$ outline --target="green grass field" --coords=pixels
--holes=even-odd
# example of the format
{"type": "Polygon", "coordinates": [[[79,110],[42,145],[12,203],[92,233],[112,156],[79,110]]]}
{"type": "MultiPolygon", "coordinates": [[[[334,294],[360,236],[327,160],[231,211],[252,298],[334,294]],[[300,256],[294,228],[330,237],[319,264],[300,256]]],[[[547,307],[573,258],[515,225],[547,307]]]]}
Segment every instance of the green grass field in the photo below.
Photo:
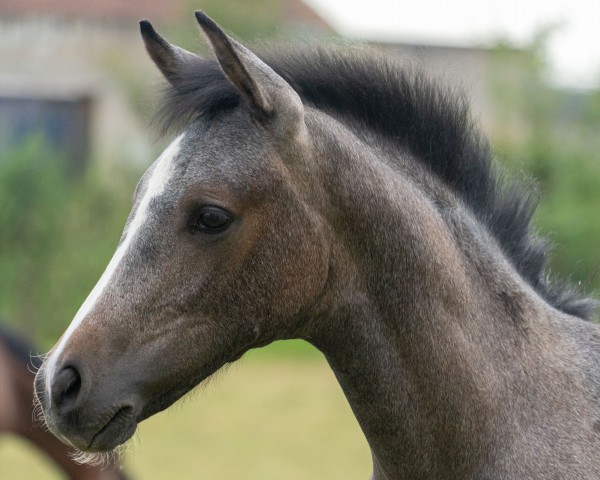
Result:
{"type": "MultiPolygon", "coordinates": [[[[365,480],[369,478],[371,462],[367,444],[333,375],[322,356],[297,342],[283,351],[280,344],[252,353],[168,410],[142,423],[126,457],[126,468],[135,480],[170,479],[232,479],[236,478],[269,480],[322,479],[365,480]]],[[[0,479],[33,480],[62,478],[43,456],[21,441],[12,437],[0,437],[0,479]]]]}

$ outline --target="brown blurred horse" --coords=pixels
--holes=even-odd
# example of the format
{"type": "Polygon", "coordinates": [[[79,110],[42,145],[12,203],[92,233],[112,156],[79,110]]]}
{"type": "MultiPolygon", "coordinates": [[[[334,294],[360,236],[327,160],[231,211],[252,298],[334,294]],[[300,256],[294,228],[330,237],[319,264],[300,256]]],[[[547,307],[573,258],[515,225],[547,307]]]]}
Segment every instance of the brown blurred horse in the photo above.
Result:
{"type": "Polygon", "coordinates": [[[4,433],[16,434],[26,439],[47,454],[69,479],[76,480],[125,480],[125,476],[119,471],[117,466],[113,464],[105,467],[84,465],[77,463],[71,458],[75,451],[62,443],[50,433],[38,422],[33,421],[33,383],[35,375],[32,370],[37,370],[41,362],[37,356],[31,356],[32,349],[28,343],[4,328],[0,328],[0,435],[4,433]]]}

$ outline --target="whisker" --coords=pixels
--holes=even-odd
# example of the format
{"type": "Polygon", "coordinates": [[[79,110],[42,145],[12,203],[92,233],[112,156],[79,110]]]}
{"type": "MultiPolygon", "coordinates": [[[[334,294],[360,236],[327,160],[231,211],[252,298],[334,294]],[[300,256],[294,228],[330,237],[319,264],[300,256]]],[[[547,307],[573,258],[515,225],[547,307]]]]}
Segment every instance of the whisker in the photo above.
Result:
{"type": "Polygon", "coordinates": [[[103,468],[103,469],[112,468],[117,468],[122,463],[122,459],[128,448],[126,445],[121,445],[110,451],[106,452],[86,452],[75,450],[69,454],[72,460],[79,464],[103,468]]]}
{"type": "Polygon", "coordinates": [[[27,368],[30,373],[36,374],[39,370],[49,355],[49,352],[44,354],[36,353],[35,354],[30,351],[29,357],[29,361],[27,365],[27,368]]]}
{"type": "Polygon", "coordinates": [[[42,404],[37,394],[34,392],[33,398],[32,403],[33,401],[32,416],[32,424],[38,426],[44,430],[50,432],[44,415],[43,410],[42,404]]]}

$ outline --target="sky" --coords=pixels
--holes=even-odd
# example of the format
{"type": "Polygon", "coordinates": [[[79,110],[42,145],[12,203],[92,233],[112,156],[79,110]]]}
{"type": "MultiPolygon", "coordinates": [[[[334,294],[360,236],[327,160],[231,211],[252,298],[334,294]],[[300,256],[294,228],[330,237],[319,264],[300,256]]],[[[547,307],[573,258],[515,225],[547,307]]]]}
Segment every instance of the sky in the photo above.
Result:
{"type": "Polygon", "coordinates": [[[576,88],[600,88],[600,0],[491,0],[304,0],[318,12],[341,34],[354,38],[368,40],[394,40],[415,43],[461,45],[469,46],[490,44],[499,38],[507,38],[517,46],[526,46],[540,29],[554,25],[558,27],[548,42],[548,53],[551,81],[560,85],[576,88]]]}

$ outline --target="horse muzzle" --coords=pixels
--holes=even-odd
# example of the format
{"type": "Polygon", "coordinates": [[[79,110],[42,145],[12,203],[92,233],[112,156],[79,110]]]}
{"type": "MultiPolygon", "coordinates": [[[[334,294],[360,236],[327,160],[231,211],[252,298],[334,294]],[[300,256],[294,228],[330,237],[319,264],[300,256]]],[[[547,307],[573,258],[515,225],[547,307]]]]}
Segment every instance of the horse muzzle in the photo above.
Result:
{"type": "Polygon", "coordinates": [[[115,383],[111,382],[110,388],[96,388],[92,391],[90,375],[81,364],[69,362],[57,366],[48,372],[47,365],[42,366],[35,379],[35,392],[43,414],[45,422],[51,432],[65,443],[85,452],[97,452],[108,451],[127,441],[135,432],[141,407],[138,397],[134,395],[122,395],[114,388],[115,383]]]}

